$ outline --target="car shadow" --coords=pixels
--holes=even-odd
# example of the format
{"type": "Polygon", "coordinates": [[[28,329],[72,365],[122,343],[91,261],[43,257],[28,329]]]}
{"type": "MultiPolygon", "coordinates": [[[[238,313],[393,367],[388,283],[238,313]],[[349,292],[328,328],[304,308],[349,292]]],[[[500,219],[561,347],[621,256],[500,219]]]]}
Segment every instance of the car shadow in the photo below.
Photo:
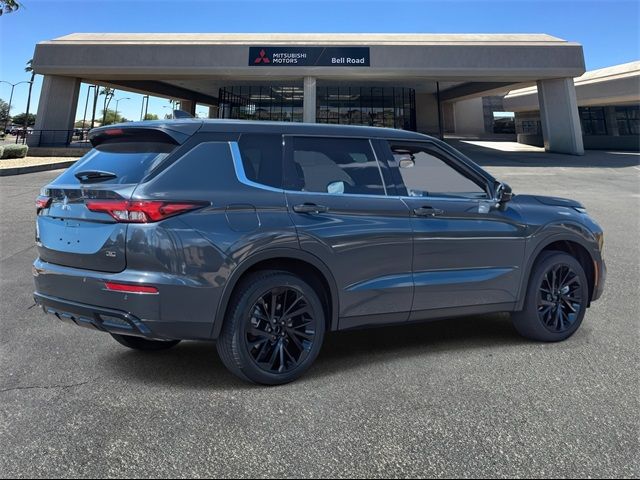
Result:
{"type": "MultiPolygon", "coordinates": [[[[501,347],[526,343],[514,330],[507,314],[494,314],[457,318],[424,323],[327,333],[321,353],[314,366],[302,378],[299,382],[308,382],[362,368],[375,363],[383,363],[401,358],[420,357],[428,361],[429,356],[444,352],[448,353],[471,349],[501,347]]],[[[138,383],[166,385],[173,388],[196,389],[213,389],[220,390],[257,388],[238,379],[228,372],[218,357],[214,344],[210,342],[184,342],[173,349],[162,352],[142,352],[112,349],[108,352],[103,365],[114,376],[138,383]]]]}

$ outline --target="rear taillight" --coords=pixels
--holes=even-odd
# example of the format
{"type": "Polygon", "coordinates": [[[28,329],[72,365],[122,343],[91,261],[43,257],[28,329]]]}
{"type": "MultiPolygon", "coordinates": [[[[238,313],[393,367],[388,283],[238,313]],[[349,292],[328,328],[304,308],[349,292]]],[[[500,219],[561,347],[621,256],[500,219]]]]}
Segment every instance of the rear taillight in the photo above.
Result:
{"type": "Polygon", "coordinates": [[[84,203],[90,211],[97,212],[106,213],[110,215],[117,221],[121,223],[147,223],[160,221],[172,216],[184,213],[205,206],[201,203],[154,201],[98,200],[88,200],[84,203]]]}
{"type": "Polygon", "coordinates": [[[158,294],[158,290],[156,287],[152,286],[143,285],[125,284],[113,282],[105,282],[105,286],[107,290],[127,293],[150,294],[158,294]]]}
{"type": "Polygon", "coordinates": [[[39,195],[36,199],[35,203],[37,210],[39,210],[44,209],[49,207],[52,201],[52,198],[48,196],[43,195],[39,195]]]}

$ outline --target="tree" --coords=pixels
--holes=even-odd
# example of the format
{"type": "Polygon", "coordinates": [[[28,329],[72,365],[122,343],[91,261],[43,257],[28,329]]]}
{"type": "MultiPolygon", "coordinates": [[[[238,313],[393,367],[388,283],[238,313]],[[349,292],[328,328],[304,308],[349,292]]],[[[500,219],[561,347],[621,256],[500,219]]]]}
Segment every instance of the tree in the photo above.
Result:
{"type": "Polygon", "coordinates": [[[36,115],[29,113],[30,114],[24,113],[20,113],[12,117],[12,122],[17,125],[24,126],[27,122],[27,126],[31,127],[35,125],[36,115]]]}
{"type": "Polygon", "coordinates": [[[0,100],[0,124],[4,125],[4,124],[8,122],[9,118],[9,107],[8,103],[1,99],[0,100]]]}
{"type": "Polygon", "coordinates": [[[128,120],[124,117],[119,114],[118,114],[116,119],[116,112],[113,110],[108,109],[103,111],[103,117],[104,121],[103,121],[102,125],[110,125],[116,123],[127,122],[128,120]]]}
{"type": "Polygon", "coordinates": [[[115,89],[107,87],[105,87],[100,91],[100,95],[105,95],[103,110],[103,118],[102,125],[108,124],[106,122],[106,117],[109,105],[111,101],[115,95],[115,89]]]}
{"type": "Polygon", "coordinates": [[[0,16],[4,13],[11,13],[16,11],[21,5],[20,3],[15,0],[0,0],[0,16]]]}
{"type": "Polygon", "coordinates": [[[159,118],[157,114],[149,113],[147,113],[144,118],[144,120],[159,120],[159,118]]]}

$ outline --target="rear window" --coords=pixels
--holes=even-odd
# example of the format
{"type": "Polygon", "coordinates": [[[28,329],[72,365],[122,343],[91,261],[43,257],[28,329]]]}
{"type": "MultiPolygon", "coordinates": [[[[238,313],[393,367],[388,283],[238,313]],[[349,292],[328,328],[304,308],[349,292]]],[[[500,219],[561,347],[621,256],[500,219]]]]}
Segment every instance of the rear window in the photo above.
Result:
{"type": "Polygon", "coordinates": [[[98,183],[103,184],[127,184],[138,183],[159,165],[163,162],[164,159],[174,151],[177,145],[163,142],[110,142],[99,145],[83,157],[58,180],[67,184],[79,183],[74,174],[85,171],[101,171],[113,173],[115,177],[98,183]]]}

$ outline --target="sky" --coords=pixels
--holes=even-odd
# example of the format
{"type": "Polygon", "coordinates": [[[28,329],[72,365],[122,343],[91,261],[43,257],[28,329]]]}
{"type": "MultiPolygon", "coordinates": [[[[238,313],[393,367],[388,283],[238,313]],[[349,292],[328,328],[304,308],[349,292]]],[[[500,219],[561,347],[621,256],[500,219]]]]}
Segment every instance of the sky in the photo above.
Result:
{"type": "MultiPolygon", "coordinates": [[[[23,66],[33,55],[35,43],[76,32],[257,32],[303,32],[326,33],[336,32],[397,33],[544,33],[583,44],[587,71],[640,59],[640,1],[600,0],[565,1],[561,0],[519,0],[497,1],[465,0],[432,1],[428,0],[251,0],[65,0],[20,0],[24,7],[16,12],[0,16],[0,80],[14,83],[30,79],[23,66]]],[[[131,98],[120,101],[118,110],[128,119],[140,119],[141,95],[119,91],[115,98],[131,98]]],[[[25,111],[28,84],[15,86],[11,114],[25,111]]],[[[148,111],[163,117],[169,104],[166,99],[151,99],[148,111]]],[[[33,90],[32,113],[36,110],[43,77],[37,76],[33,90]]],[[[83,84],[76,118],[82,118],[87,87],[83,84]]],[[[11,87],[0,82],[0,98],[8,102],[11,87]]],[[[204,107],[198,107],[197,114],[206,115],[204,107]]]]}

